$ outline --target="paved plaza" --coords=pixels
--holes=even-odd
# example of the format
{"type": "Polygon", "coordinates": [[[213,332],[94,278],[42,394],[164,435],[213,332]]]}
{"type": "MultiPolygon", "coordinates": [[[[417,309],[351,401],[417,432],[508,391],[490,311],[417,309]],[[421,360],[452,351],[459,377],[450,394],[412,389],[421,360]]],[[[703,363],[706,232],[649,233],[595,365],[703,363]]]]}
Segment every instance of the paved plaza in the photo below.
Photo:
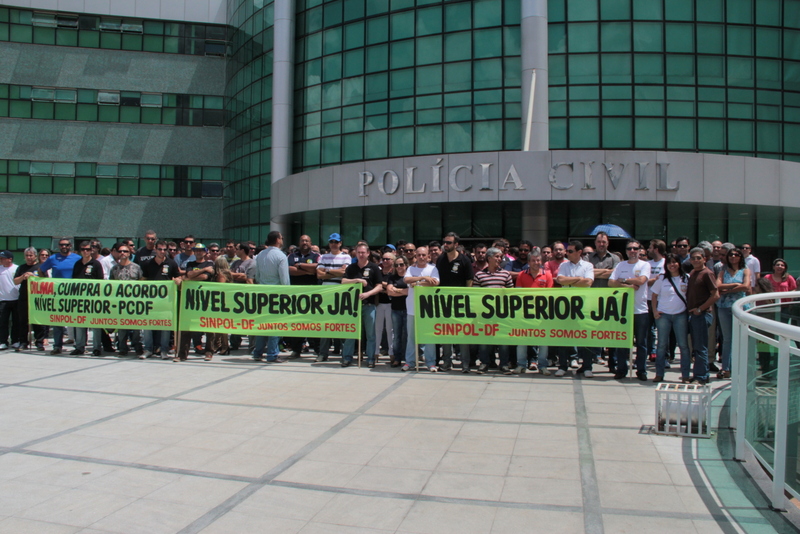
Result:
{"type": "MultiPolygon", "coordinates": [[[[40,353],[0,352],[0,532],[5,533],[297,533],[647,533],[795,532],[792,514],[773,513],[753,474],[754,462],[731,461],[731,431],[722,428],[709,440],[654,435],[648,429],[654,422],[654,384],[614,380],[604,371],[593,379],[557,378],[531,374],[512,376],[447,373],[401,373],[382,362],[375,368],[340,368],[338,358],[315,364],[310,356],[280,364],[255,363],[243,350],[205,362],[197,356],[184,363],[149,359],[51,356],[40,353]]],[[[716,381],[714,420],[727,427],[726,384],[716,381]]]]}

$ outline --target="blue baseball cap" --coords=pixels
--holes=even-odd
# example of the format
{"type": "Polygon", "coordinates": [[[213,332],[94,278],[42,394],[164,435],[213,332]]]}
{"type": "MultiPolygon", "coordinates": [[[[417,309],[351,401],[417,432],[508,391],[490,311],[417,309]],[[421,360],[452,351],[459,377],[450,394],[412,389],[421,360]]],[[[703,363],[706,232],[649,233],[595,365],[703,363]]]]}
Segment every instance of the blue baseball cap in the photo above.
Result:
{"type": "Polygon", "coordinates": [[[334,233],[329,236],[329,242],[332,241],[341,242],[342,240],[341,235],[338,233],[334,233]]]}

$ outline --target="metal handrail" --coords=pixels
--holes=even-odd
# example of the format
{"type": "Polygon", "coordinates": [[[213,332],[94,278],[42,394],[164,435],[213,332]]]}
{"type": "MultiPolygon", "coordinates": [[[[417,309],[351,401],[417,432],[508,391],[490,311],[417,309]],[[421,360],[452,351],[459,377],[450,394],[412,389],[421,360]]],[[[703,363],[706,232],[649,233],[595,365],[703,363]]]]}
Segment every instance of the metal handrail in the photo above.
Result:
{"type": "Polygon", "coordinates": [[[785,509],[785,490],[796,493],[785,484],[788,428],[789,382],[790,359],[791,355],[790,341],[800,341],[800,327],[754,315],[749,312],[759,309],[745,310],[743,306],[760,301],[774,300],[774,308],[794,303],[790,302],[783,303],[781,299],[800,299],[800,291],[792,292],[777,292],[747,296],[737,300],[733,305],[732,312],[736,319],[733,324],[732,349],[736,357],[736,371],[733,382],[734,415],[732,419],[735,423],[735,458],[741,460],[745,457],[746,438],[745,434],[747,410],[747,363],[750,339],[755,337],[754,332],[749,332],[752,327],[777,336],[777,340],[768,343],[778,345],[777,387],[775,427],[775,446],[773,466],[764,465],[773,475],[771,502],[772,509],[781,511],[785,509]]]}

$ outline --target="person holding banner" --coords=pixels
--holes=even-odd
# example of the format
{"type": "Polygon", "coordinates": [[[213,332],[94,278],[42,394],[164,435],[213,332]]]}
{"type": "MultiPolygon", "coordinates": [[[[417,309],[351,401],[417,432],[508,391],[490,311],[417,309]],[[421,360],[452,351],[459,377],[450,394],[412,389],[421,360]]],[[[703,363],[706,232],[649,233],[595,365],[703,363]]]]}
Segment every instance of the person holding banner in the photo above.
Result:
{"type": "MultiPolygon", "coordinates": [[[[421,286],[433,287],[439,285],[440,278],[437,268],[428,262],[429,258],[427,247],[421,246],[415,250],[414,255],[416,259],[416,263],[408,268],[404,280],[409,289],[406,301],[407,313],[407,327],[408,331],[406,353],[406,362],[401,369],[404,373],[416,367],[416,349],[414,319],[414,286],[421,286]]],[[[436,355],[434,344],[425,344],[422,348],[426,366],[430,372],[438,372],[435,359],[436,355]]],[[[408,243],[407,247],[414,246],[408,243]]]]}
{"type": "MultiPolygon", "coordinates": [[[[516,287],[521,288],[553,288],[553,281],[551,273],[542,268],[542,258],[540,248],[533,246],[528,256],[528,264],[518,275],[516,281],[516,287]]],[[[541,345],[537,347],[537,353],[538,357],[537,366],[539,373],[549,377],[551,372],[547,369],[548,365],[549,346],[545,345],[541,345]]],[[[528,345],[521,345],[517,347],[517,368],[513,371],[517,374],[521,374],[525,372],[528,364],[527,359],[528,345]]]]}
{"type": "Polygon", "coordinates": [[[408,317],[406,303],[408,292],[408,286],[404,280],[407,269],[407,261],[404,256],[400,255],[394,260],[394,273],[390,275],[386,290],[391,300],[392,316],[393,338],[393,350],[390,356],[391,367],[397,367],[401,365],[401,360],[405,359],[407,339],[407,323],[408,317]]]}
{"type": "MultiPolygon", "coordinates": [[[[168,246],[166,242],[162,240],[158,240],[155,244],[155,255],[152,259],[145,262],[142,267],[144,278],[151,281],[162,280],[172,280],[179,286],[182,279],[176,262],[168,257],[168,246]]],[[[157,337],[162,359],[169,359],[174,355],[170,353],[170,342],[171,330],[154,331],[148,329],[144,331],[144,359],[152,356],[154,352],[154,337],[157,337]]]]}
{"type": "MultiPolygon", "coordinates": [[[[270,231],[265,244],[267,248],[259,253],[256,259],[256,282],[265,285],[290,285],[290,279],[287,256],[282,252],[283,236],[279,231],[270,231]]],[[[286,361],[279,357],[279,344],[280,338],[276,336],[257,336],[254,349],[252,353],[253,359],[257,361],[262,360],[265,347],[267,351],[266,361],[270,363],[282,363],[286,361]]]]}
{"type": "MultiPolygon", "coordinates": [[[[382,280],[379,266],[369,260],[370,256],[370,250],[368,244],[361,243],[356,246],[356,254],[357,262],[349,265],[346,269],[341,284],[362,284],[362,290],[360,294],[362,327],[366,338],[366,352],[368,359],[368,367],[374,368],[376,360],[375,354],[376,346],[376,339],[375,318],[376,314],[375,297],[382,289],[382,280]]],[[[347,367],[352,364],[356,341],[354,338],[347,338],[343,345],[341,367],[347,367]]]]}
{"type": "MultiPolygon", "coordinates": [[[[459,237],[456,233],[450,232],[443,238],[444,252],[438,259],[436,266],[440,276],[440,287],[472,287],[474,274],[471,261],[468,257],[458,251],[459,237]]],[[[452,359],[453,345],[448,343],[443,345],[443,364],[442,371],[449,371],[452,367],[452,359]]],[[[462,371],[468,373],[470,364],[470,345],[461,343],[460,350],[462,361],[462,371]]]]}
{"type": "MultiPolygon", "coordinates": [[[[74,265],[72,276],[73,279],[104,280],[104,273],[103,268],[99,261],[93,259],[91,244],[89,241],[82,241],[79,245],[79,251],[81,255],[81,260],[74,265]]],[[[69,354],[75,356],[84,354],[86,348],[88,328],[75,327],[75,349],[69,354]]],[[[93,355],[98,356],[101,354],[101,334],[100,329],[92,329],[93,341],[93,355]]]]}
{"type": "MultiPolygon", "coordinates": [[[[68,237],[64,237],[59,240],[59,252],[51,256],[40,265],[40,272],[44,273],[51,270],[51,278],[71,278],[74,266],[80,259],[80,255],[71,252],[72,246],[72,242],[68,237]]],[[[63,341],[63,337],[66,327],[57,325],[53,325],[53,348],[49,354],[56,355],[62,353],[63,341]]]]}
{"type": "MultiPolygon", "coordinates": [[[[619,263],[614,269],[609,279],[609,287],[629,287],[634,289],[634,338],[636,349],[636,376],[641,381],[647,381],[646,363],[648,354],[647,337],[649,327],[648,292],[649,288],[648,283],[651,271],[650,264],[646,261],[639,259],[639,252],[641,245],[636,239],[629,239],[626,244],[627,261],[619,263]]],[[[630,349],[618,349],[617,356],[615,379],[621,379],[626,377],[628,372],[628,363],[630,356],[630,349]]]]}
{"type": "MultiPolygon", "coordinates": [[[[473,278],[473,286],[485,288],[510,288],[515,286],[509,271],[501,268],[501,264],[506,261],[503,250],[492,246],[486,251],[487,267],[480,271],[475,272],[473,278]]],[[[478,350],[478,358],[482,362],[477,370],[477,374],[484,374],[494,362],[495,358],[493,345],[479,345],[478,350]]],[[[509,366],[510,350],[508,345],[499,345],[500,369],[503,374],[508,375],[513,374],[509,366]]],[[[465,368],[462,361],[462,373],[465,368]]],[[[461,355],[469,364],[468,359],[461,355]]],[[[468,371],[468,364],[466,370],[468,371]]]]}
{"type": "MultiPolygon", "coordinates": [[[[137,281],[143,279],[143,275],[141,267],[132,261],[129,257],[133,250],[131,246],[123,244],[118,247],[120,255],[119,261],[111,270],[109,278],[111,280],[137,281]]],[[[144,352],[141,341],[141,332],[137,329],[118,329],[118,348],[120,357],[126,356],[128,352],[128,339],[130,338],[133,347],[137,355],[142,359],[144,358],[144,352]]]]}
{"type": "MultiPolygon", "coordinates": [[[[334,233],[329,235],[329,252],[321,255],[319,259],[316,273],[321,285],[333,285],[340,284],[344,275],[346,269],[351,263],[351,259],[349,255],[342,251],[341,245],[342,241],[342,236],[338,233],[334,233]]],[[[329,350],[332,342],[332,338],[321,338],[317,355],[315,362],[324,362],[328,360],[329,350]]]]}
{"type": "MultiPolygon", "coordinates": [[[[39,264],[37,261],[37,251],[34,247],[29,247],[24,250],[25,263],[19,266],[15,273],[14,284],[18,285],[20,297],[18,303],[19,309],[20,325],[25,332],[22,337],[23,346],[28,347],[28,334],[27,330],[29,323],[28,292],[28,286],[27,279],[33,276],[42,276],[39,272],[39,264]]],[[[37,350],[44,351],[44,342],[49,330],[48,325],[42,325],[34,324],[33,327],[35,345],[37,350]]]]}
{"type": "MultiPolygon", "coordinates": [[[[556,281],[561,287],[591,287],[594,281],[594,266],[589,262],[582,259],[583,243],[577,240],[571,240],[566,250],[567,260],[559,265],[556,281]]],[[[577,352],[582,361],[581,367],[574,372],[582,375],[586,378],[593,378],[592,366],[594,357],[594,350],[585,346],[578,349],[574,347],[558,347],[559,367],[555,374],[556,378],[565,376],[569,365],[569,357],[577,352]]],[[[553,246],[555,259],[548,263],[558,261],[558,247],[563,248],[563,243],[556,242],[553,246]]]]}

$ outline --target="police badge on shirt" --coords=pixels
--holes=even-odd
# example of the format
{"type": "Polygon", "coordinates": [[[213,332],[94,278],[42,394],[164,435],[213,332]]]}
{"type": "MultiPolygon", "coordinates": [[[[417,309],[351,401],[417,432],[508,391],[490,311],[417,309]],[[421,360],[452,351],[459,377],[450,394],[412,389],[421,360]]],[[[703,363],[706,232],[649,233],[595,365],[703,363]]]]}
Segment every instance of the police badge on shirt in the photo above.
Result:
{"type": "Polygon", "coordinates": [[[93,271],[93,265],[89,264],[87,264],[84,271],[84,275],[88,277],[90,277],[93,271]]]}

